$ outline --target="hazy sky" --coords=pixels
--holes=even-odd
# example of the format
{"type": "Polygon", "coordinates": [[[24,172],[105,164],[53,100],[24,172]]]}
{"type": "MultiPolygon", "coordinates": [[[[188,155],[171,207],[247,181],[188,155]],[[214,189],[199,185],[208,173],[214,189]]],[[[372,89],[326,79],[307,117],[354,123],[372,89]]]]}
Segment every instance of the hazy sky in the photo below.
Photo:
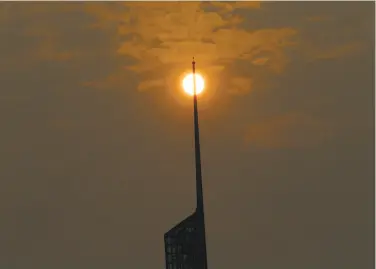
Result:
{"type": "Polygon", "coordinates": [[[164,3],[29,3],[1,2],[0,8],[0,268],[15,269],[92,269],[103,268],[164,269],[163,234],[195,209],[192,100],[181,92],[181,75],[191,68],[191,57],[196,56],[197,68],[206,77],[207,89],[200,101],[200,118],[209,268],[222,269],[335,269],[374,269],[374,4],[370,2],[318,2],[164,3]]]}

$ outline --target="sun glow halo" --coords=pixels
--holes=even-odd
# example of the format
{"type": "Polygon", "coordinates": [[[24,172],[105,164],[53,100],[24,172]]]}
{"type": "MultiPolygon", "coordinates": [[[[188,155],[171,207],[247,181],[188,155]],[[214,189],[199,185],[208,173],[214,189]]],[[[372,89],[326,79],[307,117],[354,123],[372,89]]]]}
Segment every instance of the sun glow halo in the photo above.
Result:
{"type": "MultiPolygon", "coordinates": [[[[194,86],[193,77],[193,73],[186,75],[183,80],[183,88],[186,93],[192,96],[194,95],[194,89],[193,84],[194,86]]],[[[198,95],[202,93],[204,89],[205,83],[203,78],[200,74],[196,73],[195,75],[196,81],[196,95],[198,95]]]]}

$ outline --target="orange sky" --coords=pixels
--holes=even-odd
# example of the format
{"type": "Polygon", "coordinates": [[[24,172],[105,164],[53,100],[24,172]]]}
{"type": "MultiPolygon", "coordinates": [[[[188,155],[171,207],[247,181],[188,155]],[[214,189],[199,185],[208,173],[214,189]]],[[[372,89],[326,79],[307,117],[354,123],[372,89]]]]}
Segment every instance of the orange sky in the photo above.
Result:
{"type": "Polygon", "coordinates": [[[169,3],[125,2],[29,3],[1,2],[0,7],[0,119],[2,126],[0,145],[0,268],[95,268],[112,267],[163,268],[163,233],[190,211],[194,203],[193,137],[192,100],[181,90],[181,75],[190,70],[192,55],[196,59],[198,71],[206,77],[206,91],[200,100],[200,111],[204,188],[206,202],[209,263],[213,268],[247,267],[256,268],[370,268],[373,262],[373,234],[374,141],[374,2],[173,2],[169,3]]]}

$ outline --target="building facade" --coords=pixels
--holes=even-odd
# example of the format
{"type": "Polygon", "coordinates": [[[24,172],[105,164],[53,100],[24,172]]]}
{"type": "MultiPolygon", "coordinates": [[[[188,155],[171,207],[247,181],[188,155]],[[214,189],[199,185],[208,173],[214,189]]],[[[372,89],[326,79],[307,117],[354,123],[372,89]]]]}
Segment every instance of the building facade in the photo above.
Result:
{"type": "Polygon", "coordinates": [[[165,245],[165,259],[166,269],[206,269],[206,254],[204,226],[203,218],[200,217],[200,213],[196,211],[196,212],[189,216],[166,233],[164,237],[165,245]]]}

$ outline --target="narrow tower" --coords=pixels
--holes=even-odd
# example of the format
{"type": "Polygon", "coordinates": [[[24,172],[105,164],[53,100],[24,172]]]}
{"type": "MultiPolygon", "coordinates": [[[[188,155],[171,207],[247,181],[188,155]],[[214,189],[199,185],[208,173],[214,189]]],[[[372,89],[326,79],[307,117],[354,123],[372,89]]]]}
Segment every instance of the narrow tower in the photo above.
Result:
{"type": "Polygon", "coordinates": [[[198,108],[197,96],[196,91],[196,84],[195,65],[195,61],[193,57],[192,65],[194,94],[193,98],[194,112],[194,129],[195,151],[195,158],[196,180],[196,200],[197,198],[196,211],[198,212],[202,212],[202,216],[204,211],[203,200],[202,178],[201,167],[200,141],[199,132],[198,108]]]}
{"type": "Polygon", "coordinates": [[[196,88],[195,61],[193,57],[192,65],[194,94],[193,96],[194,114],[194,130],[195,152],[196,184],[196,208],[195,212],[186,218],[171,229],[164,235],[165,249],[166,269],[207,269],[206,237],[205,232],[205,228],[203,196],[200,149],[199,132],[198,107],[196,88]]]}

